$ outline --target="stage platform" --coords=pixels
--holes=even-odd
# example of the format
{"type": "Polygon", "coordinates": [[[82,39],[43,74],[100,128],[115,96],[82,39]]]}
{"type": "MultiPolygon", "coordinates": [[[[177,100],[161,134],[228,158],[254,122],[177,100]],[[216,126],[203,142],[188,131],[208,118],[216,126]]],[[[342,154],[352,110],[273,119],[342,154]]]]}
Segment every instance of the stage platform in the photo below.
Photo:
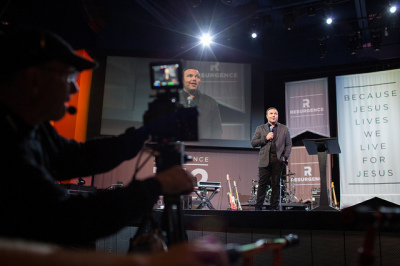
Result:
{"type": "MultiPolygon", "coordinates": [[[[240,211],[218,210],[183,210],[183,217],[187,235],[189,240],[199,239],[211,234],[223,243],[247,244],[252,243],[260,239],[272,239],[281,238],[289,234],[297,234],[301,242],[297,245],[283,250],[283,265],[358,265],[358,249],[364,245],[366,228],[374,222],[372,212],[354,216],[349,216],[347,212],[335,210],[327,211],[286,210],[282,211],[256,211],[250,208],[240,211]]],[[[396,227],[387,227],[379,229],[373,244],[376,256],[374,265],[400,265],[400,258],[397,254],[400,243],[400,230],[396,227]]],[[[126,253],[129,246],[129,239],[134,236],[140,223],[140,219],[132,222],[132,226],[127,227],[116,234],[106,238],[98,240],[96,244],[96,250],[120,253],[126,253]]],[[[258,255],[254,258],[254,265],[272,265],[272,252],[258,255]]],[[[153,216],[156,221],[161,221],[163,210],[153,210],[153,216]]]]}

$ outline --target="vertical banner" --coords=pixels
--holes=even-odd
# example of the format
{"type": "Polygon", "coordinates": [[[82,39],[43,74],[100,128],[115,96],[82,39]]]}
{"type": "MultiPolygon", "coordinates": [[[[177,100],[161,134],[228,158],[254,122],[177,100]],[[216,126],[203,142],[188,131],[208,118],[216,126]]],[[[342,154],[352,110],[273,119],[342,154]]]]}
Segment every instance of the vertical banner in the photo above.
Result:
{"type": "Polygon", "coordinates": [[[316,79],[300,81],[290,82],[285,83],[286,113],[286,123],[290,130],[291,136],[293,138],[307,131],[328,137],[330,136],[329,119],[328,91],[327,78],[323,78],[319,79],[316,79]]]}
{"type": "Polygon", "coordinates": [[[337,110],[338,124],[338,138],[342,153],[339,155],[341,199],[341,207],[347,207],[377,197],[400,205],[400,140],[399,136],[400,126],[400,100],[399,96],[400,70],[393,70],[362,74],[340,76],[336,77],[337,110]]]}

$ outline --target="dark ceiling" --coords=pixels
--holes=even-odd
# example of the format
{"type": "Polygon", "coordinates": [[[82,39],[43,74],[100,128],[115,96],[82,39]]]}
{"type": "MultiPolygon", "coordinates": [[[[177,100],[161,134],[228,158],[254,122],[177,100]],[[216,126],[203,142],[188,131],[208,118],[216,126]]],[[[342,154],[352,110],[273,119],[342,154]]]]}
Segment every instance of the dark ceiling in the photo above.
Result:
{"type": "Polygon", "coordinates": [[[263,62],[266,70],[292,69],[347,64],[356,62],[400,58],[400,13],[390,14],[387,10],[390,1],[364,0],[332,0],[328,1],[304,0],[139,0],[7,0],[0,7],[0,20],[5,24],[20,24],[38,26],[54,31],[66,39],[77,49],[86,48],[95,56],[100,53],[108,53],[160,57],[168,59],[179,58],[198,60],[249,61],[257,60],[263,62]],[[203,49],[197,38],[201,31],[209,31],[214,37],[214,42],[210,48],[203,49]],[[334,21],[330,26],[324,22],[325,16],[330,13],[334,16],[334,21]],[[253,40],[249,34],[254,27],[258,30],[259,37],[253,40]]]}

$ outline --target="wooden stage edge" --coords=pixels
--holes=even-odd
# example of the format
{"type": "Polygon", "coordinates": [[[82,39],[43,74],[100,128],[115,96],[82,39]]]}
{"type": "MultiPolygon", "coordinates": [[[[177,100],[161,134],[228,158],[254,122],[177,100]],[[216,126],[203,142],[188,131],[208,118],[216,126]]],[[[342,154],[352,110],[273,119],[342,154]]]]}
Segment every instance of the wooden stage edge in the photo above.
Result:
{"type": "MultiPolygon", "coordinates": [[[[219,232],[225,232],[227,228],[242,229],[250,228],[255,229],[266,229],[264,228],[285,230],[289,229],[304,230],[323,230],[346,231],[364,231],[366,226],[374,222],[373,212],[366,212],[361,214],[357,214],[352,211],[340,211],[332,208],[332,210],[320,211],[292,210],[272,211],[268,210],[256,211],[254,209],[232,210],[193,210],[191,209],[183,210],[183,218],[186,229],[198,231],[209,230],[219,232]]],[[[153,210],[153,216],[155,220],[161,221],[163,210],[153,210]]],[[[398,229],[398,225],[381,228],[383,231],[390,231],[398,229]]],[[[131,226],[137,226],[139,221],[135,221],[131,226]]]]}

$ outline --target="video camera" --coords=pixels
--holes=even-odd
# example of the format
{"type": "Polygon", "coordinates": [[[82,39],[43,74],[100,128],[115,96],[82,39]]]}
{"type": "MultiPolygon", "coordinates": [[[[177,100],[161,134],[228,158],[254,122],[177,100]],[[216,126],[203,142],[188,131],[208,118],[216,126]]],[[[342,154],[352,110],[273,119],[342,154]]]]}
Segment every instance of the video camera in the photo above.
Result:
{"type": "MultiPolygon", "coordinates": [[[[145,113],[143,119],[144,125],[150,131],[151,142],[147,144],[152,150],[157,151],[155,158],[158,173],[176,165],[182,165],[191,159],[184,152],[184,145],[182,141],[194,141],[198,140],[198,113],[197,108],[185,108],[180,102],[179,95],[179,89],[183,89],[183,75],[182,64],[179,60],[175,62],[159,63],[150,63],[150,69],[151,87],[156,91],[155,100],[149,104],[149,109],[145,113]]],[[[183,195],[164,195],[163,199],[165,204],[163,216],[163,229],[167,244],[170,245],[184,241],[187,237],[184,227],[182,209],[183,195]]]]}
{"type": "Polygon", "coordinates": [[[171,62],[162,62],[150,63],[150,70],[151,88],[156,91],[156,98],[153,102],[149,103],[149,109],[145,113],[143,119],[145,126],[150,127],[151,137],[152,141],[159,143],[173,142],[178,141],[194,141],[198,140],[198,112],[196,108],[184,108],[179,99],[179,89],[183,89],[183,73],[181,60],[171,62]]]}

